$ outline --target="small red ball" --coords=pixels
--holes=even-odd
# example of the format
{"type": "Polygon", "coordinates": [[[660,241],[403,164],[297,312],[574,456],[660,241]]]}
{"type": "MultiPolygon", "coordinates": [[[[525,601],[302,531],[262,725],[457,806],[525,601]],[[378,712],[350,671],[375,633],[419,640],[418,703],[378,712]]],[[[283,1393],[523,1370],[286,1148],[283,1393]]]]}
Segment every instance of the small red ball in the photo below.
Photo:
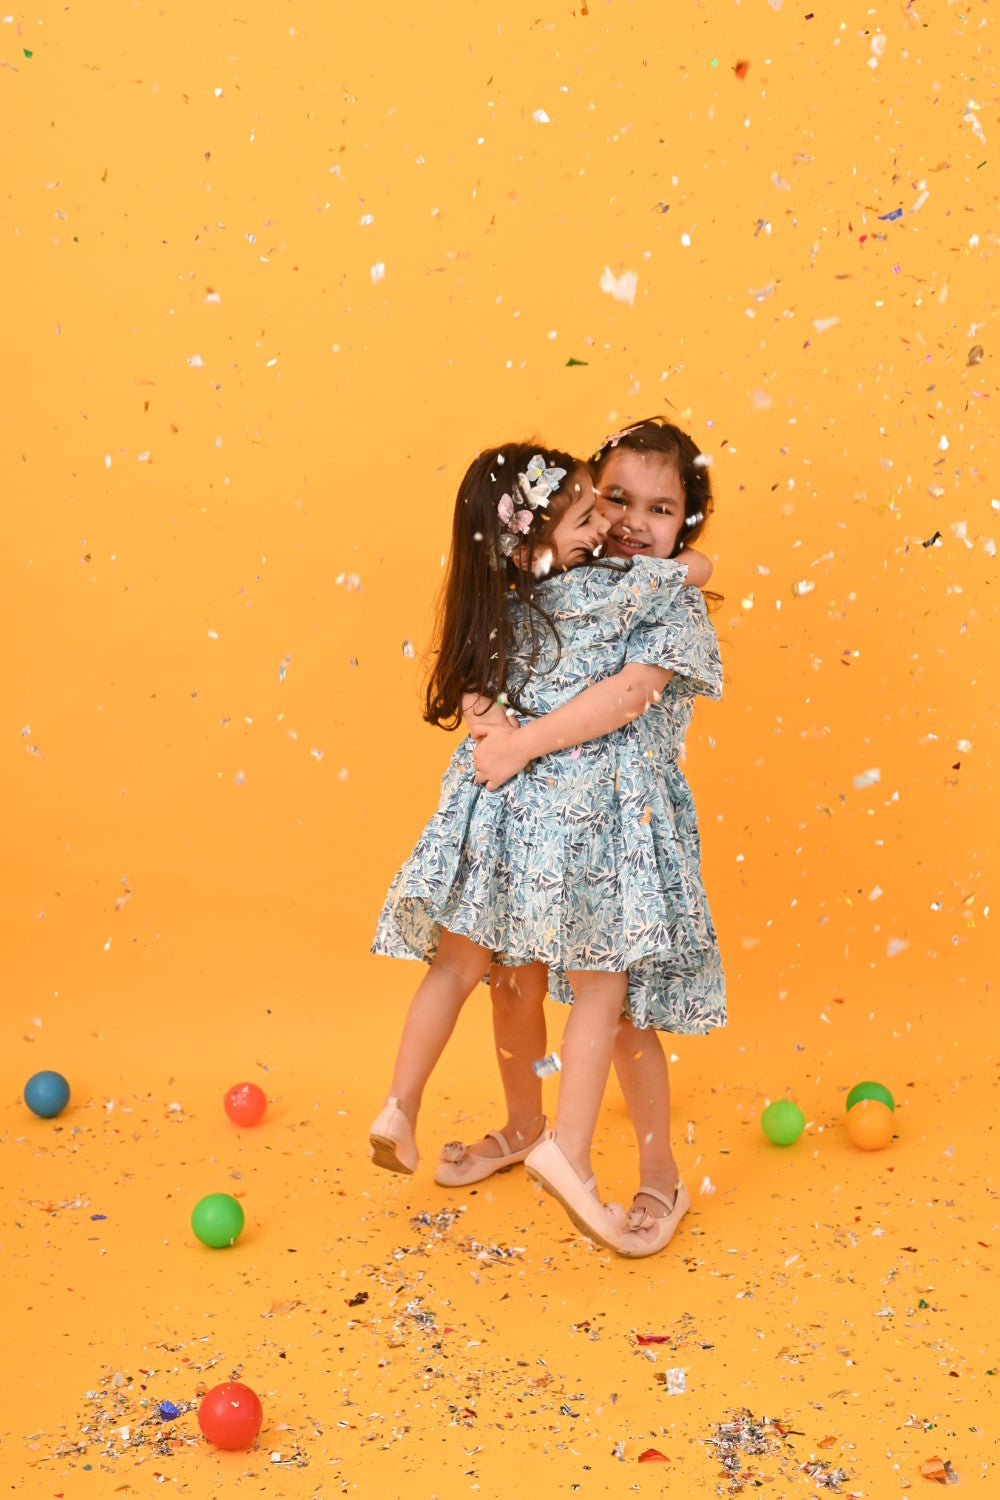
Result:
{"type": "Polygon", "coordinates": [[[241,1126],[254,1126],[262,1120],[266,1111],[267,1101],[265,1093],[256,1083],[244,1082],[231,1087],[223,1098],[225,1111],[230,1120],[241,1126]]]}
{"type": "Polygon", "coordinates": [[[227,1382],[210,1389],[202,1399],[198,1411],[198,1422],[203,1435],[217,1448],[232,1450],[248,1447],[256,1438],[262,1424],[263,1412],[261,1402],[253,1390],[240,1382],[227,1382]]]}

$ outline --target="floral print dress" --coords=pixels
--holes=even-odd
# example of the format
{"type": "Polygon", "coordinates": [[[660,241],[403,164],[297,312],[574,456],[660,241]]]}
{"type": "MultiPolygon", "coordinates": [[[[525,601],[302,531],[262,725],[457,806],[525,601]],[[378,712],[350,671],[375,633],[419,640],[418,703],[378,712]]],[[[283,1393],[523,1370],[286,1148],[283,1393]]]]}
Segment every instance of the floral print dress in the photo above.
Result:
{"type": "MultiPolygon", "coordinates": [[[[488,948],[500,963],[545,962],[555,999],[571,999],[564,975],[579,970],[630,971],[641,975],[630,1010],[637,1025],[658,1025],[657,995],[675,996],[717,949],[700,879],[697,831],[690,794],[675,761],[695,692],[719,696],[721,676],[717,644],[698,591],[684,586],[685,570],[673,562],[640,558],[629,564],[585,565],[540,584],[537,597],[558,630],[559,646],[550,638],[518,699],[525,714],[550,712],[597,679],[613,675],[629,662],[660,665],[675,672],[662,703],[626,729],[540,759],[493,793],[475,784],[471,738],[462,739],[445,771],[437,810],[389,888],[371,951],[389,956],[431,959],[443,927],[488,948]],[[659,730],[644,727],[654,712],[662,722],[659,730]]],[[[515,655],[527,660],[529,633],[525,607],[514,601],[515,655]]],[[[718,1021],[669,1028],[702,1031],[718,1021]]],[[[681,1016],[694,1022],[698,1006],[681,1016]]]]}
{"type": "MultiPolygon", "coordinates": [[[[715,632],[709,620],[703,595],[696,588],[686,588],[681,596],[687,619],[673,621],[671,627],[682,630],[687,659],[674,655],[662,665],[674,665],[675,675],[669,680],[659,701],[619,734],[636,744],[652,777],[660,871],[671,912],[670,951],[634,961],[629,968],[627,1014],[635,1026],[686,1034],[703,1034],[726,1023],[725,983],[716,933],[701,876],[701,846],[694,801],[679,762],[697,695],[721,697],[722,678],[715,632]]],[[[651,647],[655,655],[655,631],[642,631],[626,644],[626,660],[648,660],[651,647]]],[[[564,974],[553,969],[549,978],[550,995],[561,1002],[572,1003],[572,992],[564,974]]]]}

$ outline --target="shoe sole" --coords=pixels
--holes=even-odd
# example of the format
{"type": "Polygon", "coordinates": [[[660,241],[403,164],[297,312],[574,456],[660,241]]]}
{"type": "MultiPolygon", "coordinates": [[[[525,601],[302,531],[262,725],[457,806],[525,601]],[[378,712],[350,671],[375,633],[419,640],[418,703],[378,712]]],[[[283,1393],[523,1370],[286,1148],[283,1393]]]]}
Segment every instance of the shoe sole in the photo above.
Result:
{"type": "Polygon", "coordinates": [[[397,1153],[396,1143],[388,1138],[373,1135],[369,1138],[372,1149],[372,1162],[379,1167],[399,1174],[413,1175],[414,1169],[404,1164],[400,1159],[397,1153]]]}
{"type": "Polygon", "coordinates": [[[495,1167],[489,1171],[476,1176],[450,1181],[444,1180],[435,1173],[433,1180],[437,1185],[448,1188],[458,1188],[476,1185],[492,1176],[504,1174],[513,1170],[518,1163],[508,1163],[508,1164],[495,1167]]]}
{"type": "Polygon", "coordinates": [[[596,1230],[580,1215],[571,1203],[542,1176],[528,1166],[527,1173],[535,1181],[560,1204],[577,1229],[594,1243],[604,1249],[617,1250],[616,1245],[600,1236],[596,1230]]]}

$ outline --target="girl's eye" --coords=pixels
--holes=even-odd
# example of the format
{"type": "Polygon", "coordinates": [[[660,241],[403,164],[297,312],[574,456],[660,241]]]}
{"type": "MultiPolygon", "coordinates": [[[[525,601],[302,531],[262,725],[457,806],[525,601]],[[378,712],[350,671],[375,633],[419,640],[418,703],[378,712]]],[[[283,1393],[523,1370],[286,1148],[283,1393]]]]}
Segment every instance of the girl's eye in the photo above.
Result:
{"type": "Polygon", "coordinates": [[[624,496],[621,491],[611,490],[603,490],[598,492],[607,503],[624,504],[624,496]]]}

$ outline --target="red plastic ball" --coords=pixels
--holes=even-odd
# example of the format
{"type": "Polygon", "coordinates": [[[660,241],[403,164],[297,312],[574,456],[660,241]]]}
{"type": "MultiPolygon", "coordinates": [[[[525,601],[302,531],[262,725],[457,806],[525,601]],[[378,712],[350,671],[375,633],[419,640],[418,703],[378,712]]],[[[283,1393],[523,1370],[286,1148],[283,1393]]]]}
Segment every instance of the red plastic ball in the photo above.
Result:
{"type": "Polygon", "coordinates": [[[231,1087],[223,1098],[225,1111],[230,1120],[241,1126],[254,1126],[262,1120],[266,1111],[267,1101],[265,1093],[256,1083],[244,1082],[231,1087]]]}
{"type": "Polygon", "coordinates": [[[227,1382],[210,1389],[202,1399],[198,1411],[198,1423],[206,1439],[219,1449],[232,1450],[248,1447],[256,1438],[262,1424],[263,1412],[261,1402],[253,1390],[240,1382],[227,1382]]]}

